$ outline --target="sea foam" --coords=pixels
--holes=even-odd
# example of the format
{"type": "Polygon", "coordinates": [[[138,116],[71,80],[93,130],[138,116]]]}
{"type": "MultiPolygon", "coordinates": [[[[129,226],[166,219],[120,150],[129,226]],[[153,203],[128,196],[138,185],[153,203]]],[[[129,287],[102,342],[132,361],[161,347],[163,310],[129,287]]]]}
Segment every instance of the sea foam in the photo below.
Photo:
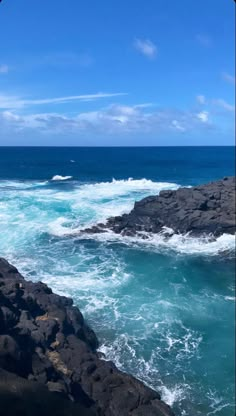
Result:
{"type": "MultiPolygon", "coordinates": [[[[134,248],[142,249],[146,249],[159,252],[164,252],[173,251],[185,255],[201,255],[212,256],[220,254],[233,254],[235,249],[235,236],[230,234],[224,234],[215,239],[211,236],[199,237],[194,237],[189,234],[174,234],[168,238],[161,233],[155,234],[151,233],[147,233],[137,236],[124,236],[115,233],[109,230],[103,233],[95,234],[79,233],[81,229],[67,231],[64,227],[64,235],[70,235],[75,236],[79,239],[85,239],[83,238],[94,239],[103,242],[115,242],[124,244],[134,248]]],[[[63,236],[62,229],[60,230],[60,235],[63,236]]]]}
{"type": "MultiPolygon", "coordinates": [[[[118,235],[110,231],[100,234],[89,235],[80,231],[98,222],[105,222],[109,216],[120,215],[131,210],[135,201],[149,195],[156,195],[163,189],[177,189],[179,184],[132,178],[107,182],[87,183],[72,181],[70,187],[58,186],[55,181],[1,182],[1,211],[0,222],[1,230],[0,247],[1,255],[7,257],[30,280],[42,280],[51,286],[55,292],[70,296],[83,312],[85,317],[98,334],[100,343],[100,351],[106,354],[106,359],[112,359],[120,369],[130,372],[161,393],[164,400],[173,406],[176,414],[188,415],[197,413],[194,403],[197,394],[208,407],[212,399],[206,395],[201,386],[194,386],[192,382],[193,371],[197,372],[205,356],[206,328],[220,326],[222,318],[228,323],[229,312],[234,306],[232,290],[226,289],[221,293],[215,292],[216,282],[210,281],[206,292],[195,288],[203,271],[198,265],[198,256],[205,256],[199,264],[209,263],[213,268],[219,254],[234,253],[235,236],[225,234],[215,239],[211,236],[198,238],[190,235],[172,234],[172,230],[164,229],[160,234],[142,234],[132,237],[118,235]],[[216,315],[217,308],[222,308],[220,316],[216,315]],[[186,381],[181,377],[186,376],[186,381]]],[[[216,406],[211,411],[216,413],[220,407],[216,406]]],[[[209,359],[203,363],[207,369],[209,359]]],[[[217,388],[214,397],[220,392],[217,388]]],[[[226,288],[232,283],[227,281],[226,288]]],[[[206,415],[203,410],[199,415],[206,415]]]]}

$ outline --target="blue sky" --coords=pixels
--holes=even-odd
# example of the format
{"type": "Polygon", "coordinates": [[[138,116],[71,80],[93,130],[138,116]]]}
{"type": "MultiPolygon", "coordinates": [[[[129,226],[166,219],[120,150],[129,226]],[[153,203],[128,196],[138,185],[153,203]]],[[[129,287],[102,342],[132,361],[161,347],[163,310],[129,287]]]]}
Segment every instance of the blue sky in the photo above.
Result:
{"type": "Polygon", "coordinates": [[[234,144],[235,69],[234,65],[235,33],[234,21],[235,5],[234,0],[101,0],[71,1],[61,0],[40,1],[24,0],[2,0],[0,7],[0,145],[183,145],[227,145],[234,144]]]}

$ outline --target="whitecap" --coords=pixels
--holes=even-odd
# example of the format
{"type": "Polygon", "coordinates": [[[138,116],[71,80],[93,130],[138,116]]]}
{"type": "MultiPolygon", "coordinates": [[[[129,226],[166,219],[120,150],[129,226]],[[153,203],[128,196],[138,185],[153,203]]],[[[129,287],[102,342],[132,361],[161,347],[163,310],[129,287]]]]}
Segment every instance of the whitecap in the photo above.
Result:
{"type": "Polygon", "coordinates": [[[167,189],[176,189],[180,186],[175,183],[163,182],[156,182],[143,178],[144,179],[139,179],[127,178],[129,179],[118,180],[114,179],[110,182],[100,182],[92,184],[86,184],[81,187],[81,194],[84,196],[89,194],[92,199],[111,198],[119,196],[123,196],[127,194],[133,193],[137,194],[141,193],[140,198],[142,198],[141,194],[145,193],[152,194],[152,193],[157,194],[162,190],[167,189]]]}
{"type": "Polygon", "coordinates": [[[63,181],[68,180],[73,178],[72,176],[68,176],[54,175],[51,180],[54,181],[63,181]]]}

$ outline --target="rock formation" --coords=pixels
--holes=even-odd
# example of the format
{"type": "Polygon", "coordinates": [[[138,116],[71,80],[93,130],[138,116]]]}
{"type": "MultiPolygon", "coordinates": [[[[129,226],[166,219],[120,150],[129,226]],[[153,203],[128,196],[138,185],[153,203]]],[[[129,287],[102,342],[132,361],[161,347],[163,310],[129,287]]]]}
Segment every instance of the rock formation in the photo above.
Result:
{"type": "Polygon", "coordinates": [[[128,214],[108,219],[106,224],[99,224],[85,231],[89,233],[97,233],[109,230],[126,235],[132,236],[141,232],[154,233],[160,233],[166,226],[169,230],[169,234],[174,233],[190,233],[194,236],[198,236],[206,234],[211,234],[216,237],[226,233],[234,234],[236,230],[235,221],[235,177],[225,177],[224,179],[203,185],[187,188],[180,188],[176,190],[162,190],[158,196],[147,197],[135,203],[133,210],[128,214]]]}
{"type": "Polygon", "coordinates": [[[0,416],[7,415],[35,416],[39,415],[70,416],[74,415],[107,416],[173,416],[171,409],[160,399],[160,395],[130,375],[120,372],[112,362],[105,361],[96,350],[98,346],[98,341],[94,332],[87,326],[81,313],[71,299],[54,294],[46,284],[26,281],[17,270],[5,260],[0,258],[0,416]]]}

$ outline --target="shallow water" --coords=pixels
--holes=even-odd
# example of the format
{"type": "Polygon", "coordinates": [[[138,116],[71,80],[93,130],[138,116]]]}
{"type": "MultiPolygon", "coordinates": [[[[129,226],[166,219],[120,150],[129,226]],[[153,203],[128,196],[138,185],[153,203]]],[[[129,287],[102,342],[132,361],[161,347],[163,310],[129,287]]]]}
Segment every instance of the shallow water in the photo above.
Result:
{"type": "Polygon", "coordinates": [[[0,254],[14,263],[27,278],[46,281],[55,291],[72,297],[98,335],[100,342],[100,349],[122,369],[135,375],[162,393],[163,399],[172,405],[177,416],[213,415],[234,416],[234,306],[235,302],[234,281],[234,236],[224,235],[215,240],[176,235],[168,239],[161,235],[150,235],[148,239],[124,238],[108,233],[93,237],[78,234],[82,228],[100,221],[105,221],[107,217],[129,211],[135,201],[164,189],[173,189],[185,185],[189,186],[233,173],[233,149],[213,149],[211,153],[192,149],[133,150],[133,158],[131,149],[106,150],[92,149],[25,149],[0,149],[0,254]]]}

